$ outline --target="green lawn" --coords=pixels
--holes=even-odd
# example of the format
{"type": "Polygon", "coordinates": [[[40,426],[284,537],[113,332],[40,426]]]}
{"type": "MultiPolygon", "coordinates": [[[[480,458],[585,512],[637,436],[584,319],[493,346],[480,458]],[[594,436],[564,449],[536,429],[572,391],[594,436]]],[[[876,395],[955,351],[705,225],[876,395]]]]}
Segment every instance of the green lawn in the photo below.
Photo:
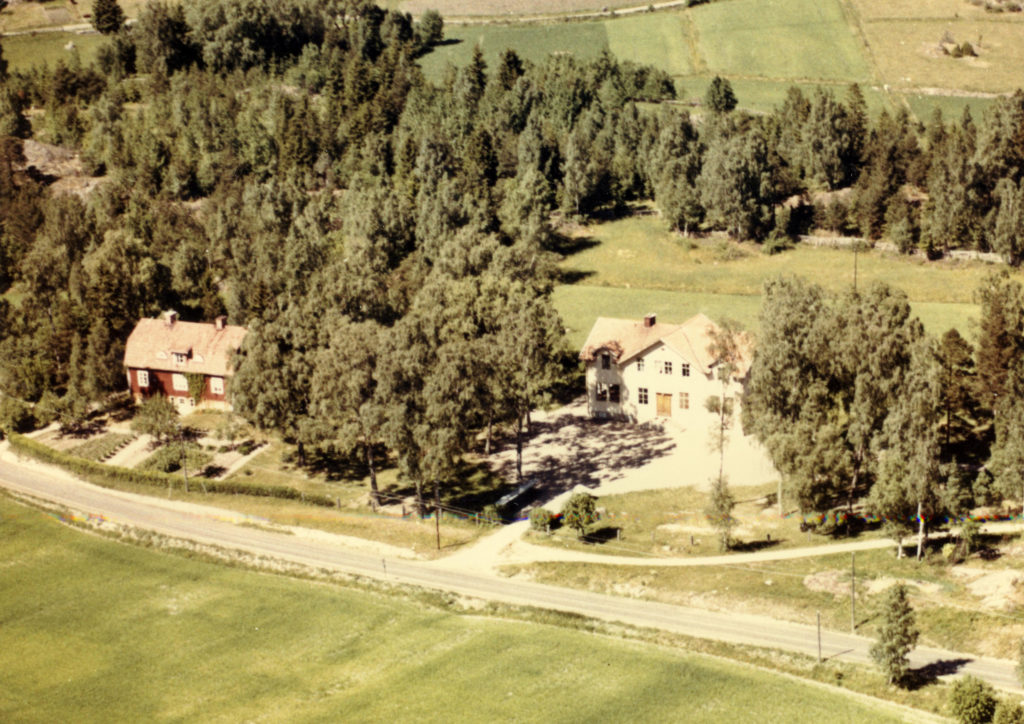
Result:
{"type": "Polygon", "coordinates": [[[458,42],[438,47],[420,60],[425,75],[435,82],[441,79],[449,62],[458,67],[466,66],[471,58],[475,45],[480,47],[489,69],[496,68],[501,55],[506,48],[513,48],[523,59],[542,64],[551,53],[568,53],[581,60],[596,57],[609,46],[604,25],[600,22],[568,23],[512,25],[458,26],[445,29],[446,40],[458,42]]]}
{"type": "Polygon", "coordinates": [[[660,68],[672,75],[688,75],[694,73],[693,58],[684,27],[684,15],[677,13],[656,13],[631,16],[605,21],[609,49],[621,60],[627,60],[660,68]]]}
{"type": "Polygon", "coordinates": [[[837,0],[731,0],[701,5],[692,11],[701,54],[710,72],[738,76],[759,76],[778,79],[839,79],[864,82],[871,78],[871,71],[863,53],[862,45],[852,30],[837,0]]]}
{"type": "Polygon", "coordinates": [[[922,122],[930,121],[935,108],[939,108],[943,114],[943,118],[947,123],[961,118],[965,108],[970,108],[971,115],[977,122],[995,101],[990,98],[978,98],[958,96],[924,95],[906,95],[905,99],[914,115],[922,122]]]}
{"type": "Polygon", "coordinates": [[[2,39],[4,57],[8,62],[11,70],[27,70],[39,64],[46,64],[52,67],[62,58],[65,62],[70,60],[72,52],[66,49],[69,42],[73,42],[83,63],[90,63],[104,39],[100,34],[81,35],[76,33],[54,32],[47,32],[34,35],[9,36],[2,39]]]}
{"type": "MultiPolygon", "coordinates": [[[[801,246],[774,256],[765,256],[758,246],[712,239],[690,240],[665,230],[658,215],[635,216],[590,226],[582,232],[583,250],[566,257],[560,267],[578,283],[557,287],[553,299],[564,320],[572,347],[581,344],[597,316],[637,318],[651,311],[668,322],[680,322],[700,311],[714,318],[731,317],[756,333],[759,326],[760,294],[765,280],[788,273],[810,279],[837,294],[853,284],[854,257],[851,251],[801,246]]],[[[954,326],[970,338],[975,332],[973,321],[979,312],[973,294],[994,267],[981,263],[930,262],[878,252],[860,253],[857,259],[859,285],[881,280],[906,292],[916,313],[930,333],[939,334],[954,326]]]]}
{"type": "MultiPolygon", "coordinates": [[[[796,86],[809,98],[813,97],[814,92],[819,88],[830,90],[837,99],[843,101],[850,82],[809,82],[775,81],[760,79],[734,78],[730,80],[740,108],[755,112],[769,113],[782,105],[790,87],[796,86]]],[[[884,110],[893,113],[893,106],[887,94],[876,88],[863,84],[861,86],[870,115],[877,116],[884,110]]],[[[686,98],[702,100],[712,76],[682,78],[678,83],[683,86],[684,91],[681,95],[686,98]]]]}
{"type": "MultiPolygon", "coordinates": [[[[588,227],[585,238],[591,246],[567,258],[562,265],[566,271],[585,276],[582,280],[585,284],[737,294],[759,294],[765,280],[783,274],[793,274],[810,278],[833,292],[848,288],[853,282],[854,256],[851,251],[802,245],[780,254],[767,257],[755,243],[738,245],[720,238],[691,240],[666,230],[659,215],[629,217],[588,227]]],[[[902,289],[915,301],[971,303],[976,288],[995,267],[982,263],[929,263],[917,258],[902,257],[880,252],[860,253],[857,259],[859,284],[880,280],[902,289]]]]}
{"type": "Polygon", "coordinates": [[[0,612],[0,719],[22,721],[283,720],[412,721],[745,721],[752,710],[767,721],[898,721],[890,708],[740,665],[659,647],[536,624],[458,615],[415,601],[237,569],[115,543],[71,530],[39,512],[0,498],[0,612]]]}

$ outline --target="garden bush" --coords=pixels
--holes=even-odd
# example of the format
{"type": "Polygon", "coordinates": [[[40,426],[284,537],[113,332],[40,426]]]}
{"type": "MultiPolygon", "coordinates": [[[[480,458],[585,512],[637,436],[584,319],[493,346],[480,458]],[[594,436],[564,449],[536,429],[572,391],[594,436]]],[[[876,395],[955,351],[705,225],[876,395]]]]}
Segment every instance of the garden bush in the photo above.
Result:
{"type": "Polygon", "coordinates": [[[952,714],[960,724],[985,724],[991,721],[996,707],[996,699],[993,687],[987,683],[973,676],[966,676],[954,682],[949,695],[949,707],[952,714]]]}
{"type": "Polygon", "coordinates": [[[545,532],[550,531],[554,517],[552,513],[543,507],[536,507],[531,510],[529,517],[531,529],[536,531],[545,532]]]}

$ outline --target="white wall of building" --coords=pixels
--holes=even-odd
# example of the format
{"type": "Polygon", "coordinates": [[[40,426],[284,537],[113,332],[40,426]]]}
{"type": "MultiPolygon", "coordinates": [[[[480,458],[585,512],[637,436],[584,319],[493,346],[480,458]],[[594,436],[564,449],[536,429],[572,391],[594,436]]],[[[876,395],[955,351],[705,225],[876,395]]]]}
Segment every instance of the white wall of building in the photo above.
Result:
{"type": "MultiPolygon", "coordinates": [[[[721,395],[721,384],[713,371],[709,374],[704,373],[696,362],[686,359],[661,342],[621,367],[610,357],[608,370],[602,367],[602,353],[598,353],[595,360],[587,363],[586,375],[589,409],[594,417],[626,418],[638,422],[643,422],[658,419],[673,423],[684,429],[706,428],[717,424],[717,416],[707,411],[705,403],[708,397],[721,395]],[[598,399],[600,386],[610,386],[619,385],[619,403],[598,399]],[[683,375],[684,365],[688,365],[689,375],[683,375]],[[646,389],[646,403],[643,393],[646,389]]],[[[737,424],[742,386],[734,380],[727,387],[727,395],[735,399],[733,426],[737,424]]]]}

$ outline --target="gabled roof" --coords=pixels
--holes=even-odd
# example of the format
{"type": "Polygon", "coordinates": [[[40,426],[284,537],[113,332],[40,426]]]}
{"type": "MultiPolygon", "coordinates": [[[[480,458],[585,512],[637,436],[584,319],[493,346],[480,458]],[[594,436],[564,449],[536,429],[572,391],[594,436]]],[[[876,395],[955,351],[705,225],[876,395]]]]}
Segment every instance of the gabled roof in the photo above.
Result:
{"type": "MultiPolygon", "coordinates": [[[[714,333],[719,327],[708,317],[700,312],[679,325],[658,323],[646,327],[644,320],[631,320],[604,318],[597,319],[580,353],[580,360],[593,361],[601,351],[609,351],[620,365],[644,354],[658,344],[662,343],[706,373],[710,372],[715,360],[709,351],[714,333]]],[[[742,358],[739,362],[736,376],[742,378],[748,371],[753,348],[748,337],[745,333],[740,340],[740,350],[742,358]]]]}
{"type": "Polygon", "coordinates": [[[131,368],[198,373],[215,376],[229,376],[233,374],[229,361],[230,355],[239,348],[247,332],[245,327],[224,324],[219,330],[214,323],[202,323],[175,321],[171,324],[165,319],[146,319],[139,320],[126,342],[124,365],[131,368]],[[176,365],[172,356],[175,352],[187,354],[185,364],[176,365]]]}
{"type": "Polygon", "coordinates": [[[647,327],[642,320],[626,320],[600,317],[596,321],[580,353],[580,359],[591,362],[603,349],[611,352],[616,360],[621,363],[648,349],[659,342],[666,336],[679,329],[679,325],[672,325],[657,323],[647,327]]]}

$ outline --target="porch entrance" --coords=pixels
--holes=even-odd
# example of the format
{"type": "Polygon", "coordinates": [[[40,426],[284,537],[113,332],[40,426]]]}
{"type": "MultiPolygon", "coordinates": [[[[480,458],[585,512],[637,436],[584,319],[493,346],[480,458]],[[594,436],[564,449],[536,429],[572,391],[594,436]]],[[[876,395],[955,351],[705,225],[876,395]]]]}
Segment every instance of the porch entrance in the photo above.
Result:
{"type": "Polygon", "coordinates": [[[672,394],[656,393],[656,413],[658,417],[671,417],[671,407],[672,394]]]}

